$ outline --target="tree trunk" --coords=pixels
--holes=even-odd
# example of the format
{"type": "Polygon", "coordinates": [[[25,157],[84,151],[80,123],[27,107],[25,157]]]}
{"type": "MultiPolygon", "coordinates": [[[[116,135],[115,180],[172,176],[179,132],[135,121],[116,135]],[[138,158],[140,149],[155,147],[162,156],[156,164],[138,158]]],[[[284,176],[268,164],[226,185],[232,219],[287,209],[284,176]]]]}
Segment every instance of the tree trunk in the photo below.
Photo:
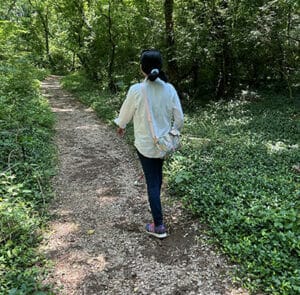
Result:
{"type": "MultiPolygon", "coordinates": [[[[216,87],[216,98],[226,98],[230,96],[234,92],[235,82],[233,79],[234,76],[233,57],[232,51],[230,43],[228,39],[230,34],[227,32],[225,20],[218,10],[214,7],[211,17],[214,28],[215,33],[214,37],[220,49],[220,51],[216,53],[216,59],[218,70],[218,79],[216,87]]],[[[224,0],[222,3],[222,8],[226,9],[228,5],[227,1],[224,0]]]]}
{"type": "Polygon", "coordinates": [[[114,80],[113,73],[115,57],[115,51],[116,45],[114,41],[112,30],[112,26],[111,9],[111,1],[109,2],[108,19],[108,28],[109,40],[111,47],[111,52],[108,70],[108,85],[110,90],[114,93],[116,92],[116,85],[114,80]]]}
{"type": "Polygon", "coordinates": [[[49,26],[49,9],[47,4],[46,7],[40,8],[34,6],[30,0],[29,3],[34,9],[35,9],[40,20],[43,28],[44,38],[45,44],[46,57],[47,61],[50,66],[53,66],[53,61],[51,57],[50,48],[50,35],[51,37],[49,26]]]}
{"type": "Polygon", "coordinates": [[[50,34],[49,33],[49,23],[48,14],[49,10],[48,9],[48,5],[46,8],[46,12],[43,24],[44,28],[45,39],[46,49],[46,53],[48,61],[52,66],[52,61],[50,53],[49,38],[50,34]]]}
{"type": "Polygon", "coordinates": [[[176,60],[175,36],[174,29],[173,11],[174,5],[174,0],[165,0],[164,5],[165,22],[166,34],[166,41],[167,55],[166,53],[167,61],[167,71],[171,81],[175,84],[177,84],[178,80],[178,68],[176,60]]]}
{"type": "Polygon", "coordinates": [[[234,85],[235,84],[232,78],[233,78],[233,71],[232,54],[226,37],[224,34],[223,38],[224,37],[222,44],[222,48],[221,52],[217,57],[219,69],[219,76],[217,85],[216,90],[216,94],[217,98],[221,98],[223,97],[225,98],[229,96],[233,93],[234,85]]]}
{"type": "Polygon", "coordinates": [[[72,51],[72,66],[71,70],[74,71],[75,69],[76,54],[75,51],[72,51]]]}
{"type": "MultiPolygon", "coordinates": [[[[291,5],[289,5],[288,9],[287,30],[287,34],[288,46],[289,50],[291,46],[291,40],[290,35],[291,27],[292,13],[292,9],[291,5]]],[[[286,57],[286,68],[287,66],[285,78],[286,78],[287,85],[289,92],[289,97],[292,98],[293,96],[292,85],[290,77],[290,67],[289,63],[286,57]]]]}
{"type": "Polygon", "coordinates": [[[77,41],[76,48],[77,46],[76,54],[87,75],[94,81],[99,81],[99,74],[96,69],[98,69],[91,62],[90,56],[89,55],[86,51],[85,39],[84,37],[85,33],[84,32],[86,28],[91,33],[91,29],[86,18],[83,2],[81,1],[75,1],[74,3],[75,5],[78,16],[79,16],[78,21],[74,27],[74,30],[77,41]]]}

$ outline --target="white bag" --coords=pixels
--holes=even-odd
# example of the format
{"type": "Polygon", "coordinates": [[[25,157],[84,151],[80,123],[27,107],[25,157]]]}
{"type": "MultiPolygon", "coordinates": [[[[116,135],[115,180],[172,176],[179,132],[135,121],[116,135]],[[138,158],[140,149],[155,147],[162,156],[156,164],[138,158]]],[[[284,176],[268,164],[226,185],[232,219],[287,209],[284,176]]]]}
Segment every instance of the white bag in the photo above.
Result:
{"type": "Polygon", "coordinates": [[[169,154],[174,152],[180,148],[180,132],[178,131],[179,130],[173,129],[163,136],[156,139],[156,146],[161,150],[169,154]]]}

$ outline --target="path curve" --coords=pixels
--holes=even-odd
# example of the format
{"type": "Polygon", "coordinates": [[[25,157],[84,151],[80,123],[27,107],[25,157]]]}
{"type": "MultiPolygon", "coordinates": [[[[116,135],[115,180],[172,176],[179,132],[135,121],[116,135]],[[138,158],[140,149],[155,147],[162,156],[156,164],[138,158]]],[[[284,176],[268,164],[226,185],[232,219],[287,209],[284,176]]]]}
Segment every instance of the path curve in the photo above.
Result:
{"type": "Polygon", "coordinates": [[[42,93],[48,99],[57,119],[55,140],[58,150],[59,172],[52,182],[56,196],[51,205],[50,212],[53,216],[41,250],[53,261],[53,269],[45,282],[54,284],[56,294],[76,295],[107,294],[155,294],[159,295],[170,294],[195,294],[200,295],[247,294],[232,287],[228,274],[230,269],[223,257],[219,256],[205,243],[205,236],[201,234],[201,229],[196,221],[189,221],[183,224],[181,206],[163,200],[165,209],[166,222],[171,235],[166,239],[161,241],[146,235],[144,231],[144,224],[151,220],[146,197],[145,186],[136,187],[133,182],[139,177],[140,169],[137,159],[125,142],[117,137],[113,131],[99,120],[93,111],[79,103],[74,97],[60,88],[58,76],[50,76],[42,84],[42,93]]]}

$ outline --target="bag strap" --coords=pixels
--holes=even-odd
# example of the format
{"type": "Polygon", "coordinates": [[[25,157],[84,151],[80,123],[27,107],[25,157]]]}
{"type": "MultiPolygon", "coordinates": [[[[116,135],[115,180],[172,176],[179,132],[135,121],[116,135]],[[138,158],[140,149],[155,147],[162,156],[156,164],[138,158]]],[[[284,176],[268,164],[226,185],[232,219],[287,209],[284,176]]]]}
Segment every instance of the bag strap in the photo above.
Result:
{"type": "Polygon", "coordinates": [[[154,141],[154,143],[157,143],[157,138],[154,131],[153,123],[150,111],[148,98],[145,85],[143,82],[141,86],[142,90],[142,93],[144,97],[146,110],[147,114],[147,118],[149,125],[152,137],[154,141]]]}

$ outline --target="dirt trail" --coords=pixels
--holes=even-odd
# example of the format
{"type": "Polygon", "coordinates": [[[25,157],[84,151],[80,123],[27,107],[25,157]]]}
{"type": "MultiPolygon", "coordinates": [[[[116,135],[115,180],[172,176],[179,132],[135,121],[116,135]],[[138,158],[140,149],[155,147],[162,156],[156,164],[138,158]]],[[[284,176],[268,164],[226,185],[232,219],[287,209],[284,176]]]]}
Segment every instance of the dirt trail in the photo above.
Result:
{"type": "Polygon", "coordinates": [[[54,188],[56,196],[51,206],[53,217],[42,249],[53,262],[53,270],[47,279],[47,283],[53,283],[57,294],[155,294],[159,295],[168,294],[247,294],[240,290],[236,290],[230,283],[228,272],[230,268],[224,259],[216,254],[205,242],[205,236],[201,234],[201,229],[196,221],[189,220],[182,224],[182,213],[179,205],[171,205],[164,199],[166,222],[171,235],[167,239],[160,241],[145,235],[144,225],[151,220],[146,197],[145,186],[133,186],[141,171],[135,156],[123,140],[119,139],[112,130],[102,123],[91,110],[81,104],[59,86],[59,77],[51,76],[42,83],[43,94],[49,99],[53,111],[57,117],[55,141],[59,151],[59,171],[54,180],[54,188]]]}

